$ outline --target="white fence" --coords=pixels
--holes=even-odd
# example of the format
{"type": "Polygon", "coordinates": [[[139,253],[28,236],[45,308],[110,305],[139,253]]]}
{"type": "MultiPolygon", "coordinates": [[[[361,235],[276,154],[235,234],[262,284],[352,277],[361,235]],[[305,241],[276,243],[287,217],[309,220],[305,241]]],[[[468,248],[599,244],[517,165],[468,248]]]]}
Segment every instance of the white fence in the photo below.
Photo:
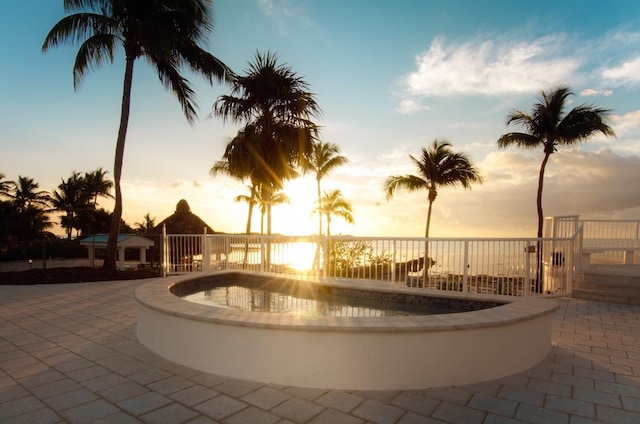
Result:
{"type": "Polygon", "coordinates": [[[545,238],[475,239],[354,237],[309,237],[225,235],[163,235],[163,275],[233,269],[248,269],[256,271],[355,279],[372,279],[405,286],[442,290],[495,294],[509,296],[524,296],[545,294],[564,295],[571,293],[579,250],[580,230],[568,237],[545,238]]]}
{"type": "Polygon", "coordinates": [[[565,216],[561,217],[546,218],[545,237],[566,237],[582,226],[582,239],[580,243],[581,263],[580,268],[587,269],[594,264],[639,264],[638,251],[640,251],[640,220],[609,220],[581,219],[577,216],[565,216]]]}

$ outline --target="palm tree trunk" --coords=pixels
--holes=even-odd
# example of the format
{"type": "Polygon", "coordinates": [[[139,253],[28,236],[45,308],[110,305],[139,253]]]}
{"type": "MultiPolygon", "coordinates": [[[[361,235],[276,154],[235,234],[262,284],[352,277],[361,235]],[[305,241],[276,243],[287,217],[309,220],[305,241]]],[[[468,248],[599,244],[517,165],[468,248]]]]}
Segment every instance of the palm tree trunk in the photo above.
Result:
{"type": "Polygon", "coordinates": [[[322,237],[322,213],[320,209],[321,195],[320,179],[317,177],[317,188],[318,210],[319,222],[318,241],[318,245],[316,246],[316,250],[314,255],[313,266],[314,269],[320,269],[320,252],[322,241],[321,243],[322,237]]]}
{"type": "Polygon", "coordinates": [[[538,293],[542,293],[543,289],[543,248],[541,240],[543,236],[543,225],[544,219],[542,205],[542,199],[544,176],[545,170],[551,153],[546,152],[540,168],[537,195],[537,204],[538,222],[537,235],[538,239],[537,246],[537,268],[538,270],[536,279],[535,290],[538,293]]]}
{"type": "Polygon", "coordinates": [[[134,57],[127,57],[125,68],[125,75],[124,79],[120,122],[117,139],[114,166],[114,175],[115,203],[110,225],[107,246],[107,250],[103,268],[115,274],[116,270],[116,265],[117,243],[120,227],[122,212],[122,197],[120,181],[121,178],[125,145],[130,110],[131,90],[133,74],[134,57]]]}
{"type": "Polygon", "coordinates": [[[429,258],[429,243],[428,239],[429,235],[433,201],[430,193],[429,198],[429,203],[428,208],[426,228],[425,235],[425,250],[424,254],[423,275],[424,280],[423,284],[427,284],[431,262],[429,258]]]}

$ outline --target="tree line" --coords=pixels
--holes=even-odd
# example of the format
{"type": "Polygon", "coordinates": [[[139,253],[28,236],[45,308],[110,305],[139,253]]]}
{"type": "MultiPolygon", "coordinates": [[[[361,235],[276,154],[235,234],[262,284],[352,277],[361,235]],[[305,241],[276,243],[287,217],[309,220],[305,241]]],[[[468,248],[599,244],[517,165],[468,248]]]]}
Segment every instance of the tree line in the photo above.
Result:
{"type": "MultiPolygon", "coordinates": [[[[50,192],[41,189],[39,183],[27,176],[20,176],[15,180],[7,180],[4,174],[0,172],[0,253],[6,254],[13,249],[35,241],[53,240],[58,238],[50,231],[54,224],[51,214],[60,213],[59,224],[65,231],[67,241],[84,235],[108,232],[112,213],[99,206],[99,198],[113,198],[111,191],[114,183],[107,178],[107,172],[100,168],[93,171],[81,173],[74,170],[67,179],[62,179],[56,189],[50,192]]],[[[141,223],[137,223],[135,228],[131,227],[123,220],[120,225],[124,232],[145,232],[154,226],[154,219],[147,213],[141,223]]]]}

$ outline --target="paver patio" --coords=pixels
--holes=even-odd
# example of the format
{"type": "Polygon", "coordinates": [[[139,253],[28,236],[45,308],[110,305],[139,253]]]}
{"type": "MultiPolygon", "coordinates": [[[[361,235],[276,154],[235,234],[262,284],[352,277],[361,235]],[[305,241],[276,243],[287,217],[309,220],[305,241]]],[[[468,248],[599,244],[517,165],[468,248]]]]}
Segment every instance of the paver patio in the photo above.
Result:
{"type": "Polygon", "coordinates": [[[342,391],[280,386],[232,379],[187,368],[166,360],[151,352],[137,341],[135,288],[144,281],[22,286],[0,286],[0,422],[5,423],[282,423],[462,423],[581,423],[602,422],[619,424],[640,422],[640,307],[563,298],[554,317],[552,351],[540,364],[526,371],[497,380],[472,385],[405,391],[342,391]]]}

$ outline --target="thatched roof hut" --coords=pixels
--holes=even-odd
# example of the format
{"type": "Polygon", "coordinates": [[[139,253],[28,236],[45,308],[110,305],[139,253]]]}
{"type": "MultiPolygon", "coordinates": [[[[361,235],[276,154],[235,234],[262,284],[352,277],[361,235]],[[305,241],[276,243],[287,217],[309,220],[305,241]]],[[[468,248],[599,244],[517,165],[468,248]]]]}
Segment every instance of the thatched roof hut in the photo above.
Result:
{"type": "Polygon", "coordinates": [[[216,233],[212,228],[196,215],[192,213],[189,205],[186,200],[182,199],[177,203],[175,212],[155,226],[149,233],[160,234],[162,233],[163,226],[166,226],[166,234],[203,234],[205,227],[208,234],[212,234],[216,233]]]}

